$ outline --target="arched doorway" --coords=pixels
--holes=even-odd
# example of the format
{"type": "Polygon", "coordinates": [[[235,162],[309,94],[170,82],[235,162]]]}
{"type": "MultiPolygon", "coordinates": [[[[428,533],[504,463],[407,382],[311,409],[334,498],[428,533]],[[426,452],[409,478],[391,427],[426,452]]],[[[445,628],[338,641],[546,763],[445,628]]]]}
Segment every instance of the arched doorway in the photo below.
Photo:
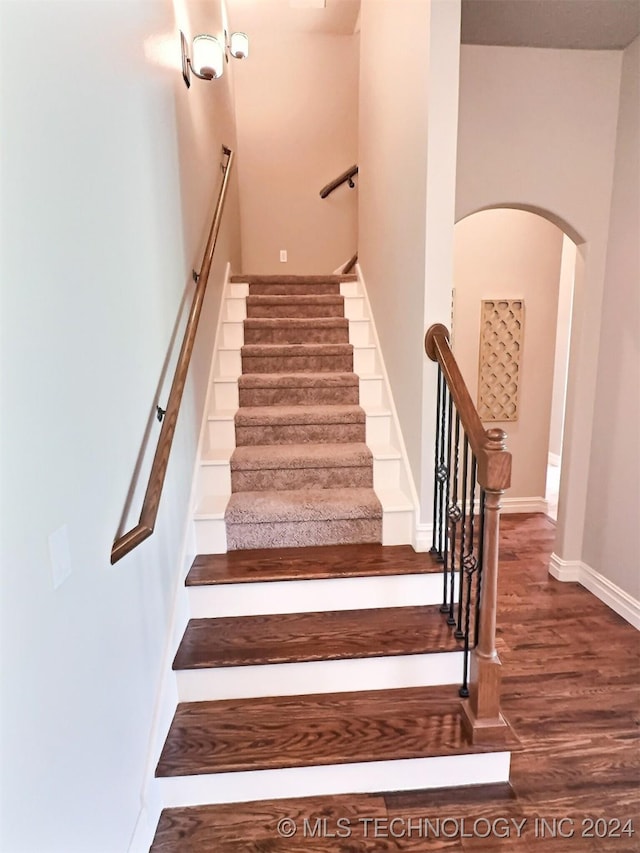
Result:
{"type": "Polygon", "coordinates": [[[466,381],[475,398],[486,426],[502,426],[509,436],[508,445],[513,454],[513,481],[503,506],[505,512],[544,512],[556,519],[560,484],[573,294],[578,253],[576,243],[551,215],[510,205],[476,212],[457,222],[454,245],[454,290],[452,304],[453,348],[466,381]],[[499,375],[495,378],[499,394],[488,393],[483,371],[483,339],[492,318],[498,329],[515,322],[518,341],[512,341],[512,330],[505,333],[510,342],[505,348],[505,364],[496,364],[499,375]]]}

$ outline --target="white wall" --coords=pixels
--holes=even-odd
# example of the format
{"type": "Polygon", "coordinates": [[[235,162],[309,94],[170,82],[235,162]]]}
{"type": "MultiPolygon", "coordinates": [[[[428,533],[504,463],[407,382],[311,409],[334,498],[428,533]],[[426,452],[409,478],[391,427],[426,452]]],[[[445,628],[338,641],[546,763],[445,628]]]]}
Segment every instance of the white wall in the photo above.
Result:
{"type": "MultiPolygon", "coordinates": [[[[12,853],[101,853],[127,850],[137,820],[146,779],[149,738],[178,576],[183,570],[187,508],[212,338],[212,327],[224,263],[239,256],[238,229],[230,206],[177,432],[155,535],[113,568],[108,558],[184,290],[191,295],[190,270],[198,261],[219,181],[219,146],[234,143],[229,81],[209,85],[196,81],[188,93],[181,80],[173,7],[168,1],[50,2],[0,3],[1,117],[1,354],[3,418],[1,428],[2,713],[1,848],[12,853]],[[54,591],[48,547],[48,535],[67,525],[72,574],[54,591]]],[[[221,27],[218,3],[182,3],[178,12],[185,27],[221,27]]]]}
{"type": "Polygon", "coordinates": [[[549,436],[549,457],[559,464],[562,448],[569,355],[573,293],[576,269],[576,244],[565,234],[563,239],[559,286],[552,400],[549,436]]]}
{"type": "Polygon", "coordinates": [[[637,568],[640,545],[640,435],[640,260],[638,237],[640,231],[640,37],[624,52],[614,180],[601,328],[601,341],[590,464],[583,561],[640,601],[640,573],[637,568]]]}
{"type": "Polygon", "coordinates": [[[559,223],[579,245],[573,316],[573,325],[556,551],[563,560],[580,560],[582,552],[597,361],[615,147],[621,62],[621,52],[463,46],[461,50],[457,201],[456,212],[458,220],[482,208],[494,206],[521,206],[540,211],[559,223]]]}
{"type": "Polygon", "coordinates": [[[563,234],[557,226],[537,215],[521,210],[497,209],[477,213],[459,222],[455,228],[454,280],[455,292],[454,321],[455,330],[454,352],[472,398],[477,406],[481,301],[485,299],[522,299],[524,303],[524,322],[519,373],[518,420],[485,423],[486,428],[497,426],[504,429],[508,437],[507,445],[512,454],[512,485],[505,497],[543,501],[545,493],[554,364],[554,350],[563,234]]]}
{"type": "Polygon", "coordinates": [[[234,10],[233,26],[250,32],[250,55],[248,61],[236,64],[238,135],[241,160],[239,165],[243,237],[243,272],[254,274],[329,274],[357,252],[357,191],[344,184],[326,199],[320,199],[319,190],[357,161],[359,40],[357,36],[252,30],[252,8],[234,10]],[[280,249],[288,251],[287,263],[279,262],[280,249]]]}
{"type": "Polygon", "coordinates": [[[361,269],[365,279],[411,467],[421,502],[421,522],[431,518],[432,443],[436,371],[424,354],[423,341],[427,326],[434,322],[449,322],[452,273],[460,6],[455,0],[363,0],[361,11],[360,117],[359,134],[360,199],[358,244],[361,269]]]}

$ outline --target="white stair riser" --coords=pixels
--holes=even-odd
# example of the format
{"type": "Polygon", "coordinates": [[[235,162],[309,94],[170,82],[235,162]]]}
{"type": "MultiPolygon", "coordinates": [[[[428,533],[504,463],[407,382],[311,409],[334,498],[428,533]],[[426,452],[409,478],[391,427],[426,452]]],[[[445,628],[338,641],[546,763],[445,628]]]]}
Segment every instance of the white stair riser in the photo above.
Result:
{"type": "Polygon", "coordinates": [[[242,322],[224,322],[222,325],[222,348],[240,349],[244,343],[244,327],[242,322]]]}
{"type": "Polygon", "coordinates": [[[351,282],[340,282],[340,294],[345,297],[360,296],[359,281],[353,281],[351,282]]]}
{"type": "Polygon", "coordinates": [[[239,349],[229,349],[219,348],[216,357],[215,377],[219,377],[236,378],[240,376],[242,371],[241,357],[241,353],[239,349]]]}
{"type": "Polygon", "coordinates": [[[211,414],[217,410],[236,410],[239,406],[239,393],[237,380],[227,380],[215,379],[214,383],[212,404],[214,408],[210,413],[211,414]]]}
{"type": "Polygon", "coordinates": [[[215,554],[226,553],[227,547],[226,527],[224,518],[208,519],[200,519],[196,518],[194,522],[195,529],[196,549],[198,554],[215,554]]]}
{"type": "Polygon", "coordinates": [[[208,423],[208,437],[209,441],[208,448],[231,448],[235,447],[235,424],[233,419],[218,417],[210,417],[208,423]]]}
{"type": "Polygon", "coordinates": [[[411,541],[415,524],[415,512],[412,508],[405,510],[383,510],[383,520],[382,545],[401,545],[411,541]]]}
{"type": "Polygon", "coordinates": [[[246,301],[244,297],[234,298],[226,297],[223,309],[223,314],[222,316],[223,322],[242,322],[246,317],[246,301]]]}
{"type": "Polygon", "coordinates": [[[383,402],[383,382],[381,378],[367,378],[361,376],[359,380],[360,405],[364,407],[369,406],[381,406],[383,402]]]}
{"type": "Polygon", "coordinates": [[[384,445],[389,445],[391,442],[391,418],[390,414],[374,415],[367,414],[366,419],[366,441],[369,446],[384,445]]]}
{"type": "MultiPolygon", "coordinates": [[[[314,580],[284,581],[244,584],[228,584],[188,587],[190,613],[192,618],[213,618],[217,617],[366,609],[403,606],[438,605],[442,600],[444,578],[442,573],[373,577],[337,578],[314,580]]],[[[214,524],[217,520],[200,521],[198,525],[214,524]]],[[[216,553],[211,550],[200,553],[216,553]]]]}
{"type": "Polygon", "coordinates": [[[226,667],[176,671],[179,701],[186,702],[252,698],[264,696],[282,696],[389,689],[453,684],[462,676],[463,651],[341,660],[226,667]]]}
{"type": "Polygon", "coordinates": [[[379,369],[376,357],[376,349],[372,346],[355,346],[353,359],[354,367],[354,372],[359,375],[374,374],[378,373],[379,369]]]}
{"type": "Polygon", "coordinates": [[[401,459],[377,459],[374,455],[373,470],[374,490],[398,489],[400,485],[401,459]]]}
{"type": "Polygon", "coordinates": [[[355,346],[368,346],[372,343],[370,331],[370,324],[368,320],[353,320],[349,322],[349,342],[355,346]]]}
{"type": "MultiPolygon", "coordinates": [[[[205,775],[164,778],[158,780],[165,808],[216,803],[228,803],[328,795],[370,793],[384,790],[405,791],[509,782],[510,752],[488,752],[478,754],[366,762],[361,763],[225,773],[205,775]]],[[[354,817],[354,835],[358,825],[354,817]]],[[[302,837],[303,826],[298,829],[302,837]]]]}
{"type": "Polygon", "coordinates": [[[216,495],[231,495],[231,471],[229,462],[221,462],[218,464],[203,464],[199,467],[198,476],[198,484],[197,495],[198,501],[207,496],[216,495]]]}
{"type": "Polygon", "coordinates": [[[365,304],[363,296],[345,296],[344,301],[344,316],[349,320],[359,320],[366,319],[364,311],[365,304]]]}
{"type": "Polygon", "coordinates": [[[229,297],[236,298],[244,298],[249,295],[249,285],[246,283],[230,283],[228,293],[229,297]]]}

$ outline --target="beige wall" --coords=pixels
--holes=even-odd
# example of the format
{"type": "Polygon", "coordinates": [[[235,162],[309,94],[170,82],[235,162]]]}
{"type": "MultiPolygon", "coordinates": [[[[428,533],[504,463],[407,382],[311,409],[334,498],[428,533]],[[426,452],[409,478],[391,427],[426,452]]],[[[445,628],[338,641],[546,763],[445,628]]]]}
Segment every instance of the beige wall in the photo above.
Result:
{"type": "Polygon", "coordinates": [[[192,295],[191,268],[199,265],[205,228],[219,184],[220,144],[234,144],[230,77],[214,85],[195,81],[189,92],[182,84],[176,22],[190,32],[223,30],[219,3],[180,2],[178,23],[170,1],[0,3],[1,166],[2,172],[0,359],[2,400],[0,502],[2,673],[1,849],[9,851],[123,851],[129,849],[147,778],[148,749],[176,588],[191,555],[184,551],[189,496],[224,262],[239,258],[239,230],[232,200],[220,238],[219,254],[178,424],[156,531],[142,546],[112,568],[108,559],[147,422],[154,440],[160,426],[152,417],[154,396],[183,294],[192,295]],[[57,590],[53,588],[48,536],[66,525],[72,573],[57,590]]]}
{"type": "Polygon", "coordinates": [[[499,426],[507,432],[507,447],[513,453],[512,482],[507,498],[544,498],[545,490],[554,361],[554,350],[562,242],[563,235],[559,228],[541,217],[524,211],[499,209],[478,213],[459,222],[455,227],[454,304],[454,351],[473,400],[477,403],[481,299],[523,299],[525,308],[524,335],[519,374],[519,417],[517,421],[485,423],[485,427],[499,426]]]}
{"type": "Polygon", "coordinates": [[[564,418],[569,355],[573,293],[576,270],[576,244],[565,234],[563,240],[559,287],[552,400],[549,439],[549,453],[556,462],[561,456],[563,439],[564,418]]]}
{"type": "Polygon", "coordinates": [[[597,361],[613,173],[621,63],[621,52],[462,46],[461,53],[457,204],[458,219],[489,206],[523,206],[538,210],[559,221],[580,246],[578,254],[562,474],[560,492],[556,553],[564,560],[580,560],[582,552],[597,361]]]}
{"type": "Polygon", "coordinates": [[[428,323],[449,320],[450,304],[455,184],[459,31],[460,3],[441,0],[422,2],[408,0],[363,0],[361,11],[361,50],[359,155],[360,172],[359,255],[414,479],[419,493],[422,522],[431,517],[432,440],[435,371],[424,355],[423,340],[428,323]],[[399,49],[410,35],[407,50],[399,49]]]}
{"type": "Polygon", "coordinates": [[[640,601],[640,572],[638,568],[638,556],[640,552],[640,415],[640,255],[638,245],[640,230],[640,37],[624,53],[616,159],[606,271],[606,287],[602,313],[601,341],[590,469],[583,561],[640,601]]]}
{"type": "Polygon", "coordinates": [[[357,189],[351,191],[345,184],[324,200],[318,196],[321,188],[357,161],[358,91],[358,36],[252,31],[250,21],[244,22],[240,7],[234,15],[233,26],[250,32],[250,58],[236,66],[236,82],[243,245],[242,266],[243,272],[296,274],[329,273],[347,261],[357,250],[357,189]],[[280,249],[288,250],[288,263],[279,262],[280,249]]]}

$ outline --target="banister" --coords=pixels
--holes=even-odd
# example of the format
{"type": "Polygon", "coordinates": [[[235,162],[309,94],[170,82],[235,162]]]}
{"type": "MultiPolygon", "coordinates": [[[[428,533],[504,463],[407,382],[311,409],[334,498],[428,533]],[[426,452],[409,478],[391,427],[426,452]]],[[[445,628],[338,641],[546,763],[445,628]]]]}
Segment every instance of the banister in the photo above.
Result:
{"type": "Polygon", "coordinates": [[[161,428],[138,523],[128,531],[115,539],[111,552],[111,564],[115,563],[136,547],[153,533],[156,521],[179,411],[207,286],[222,216],[234,154],[229,148],[223,146],[223,154],[227,159],[223,167],[223,177],[199,273],[195,275],[196,287],[192,302],[161,428]]]}
{"type": "Polygon", "coordinates": [[[324,199],[332,193],[336,189],[347,181],[352,189],[355,185],[353,179],[358,173],[358,165],[353,165],[346,170],[320,190],[320,197],[324,199]]]}
{"type": "Polygon", "coordinates": [[[458,639],[464,642],[462,685],[459,692],[463,700],[463,725],[474,743],[503,742],[508,736],[508,727],[500,711],[501,665],[496,646],[499,545],[499,522],[502,494],[511,483],[511,455],[505,448],[506,434],[499,428],[485,430],[475,407],[451,349],[449,332],[443,324],[433,324],[425,335],[425,350],[429,358],[439,365],[437,392],[434,474],[433,541],[431,552],[443,565],[443,600],[441,610],[458,639]],[[475,494],[478,485],[480,489],[479,502],[475,494]]]}

